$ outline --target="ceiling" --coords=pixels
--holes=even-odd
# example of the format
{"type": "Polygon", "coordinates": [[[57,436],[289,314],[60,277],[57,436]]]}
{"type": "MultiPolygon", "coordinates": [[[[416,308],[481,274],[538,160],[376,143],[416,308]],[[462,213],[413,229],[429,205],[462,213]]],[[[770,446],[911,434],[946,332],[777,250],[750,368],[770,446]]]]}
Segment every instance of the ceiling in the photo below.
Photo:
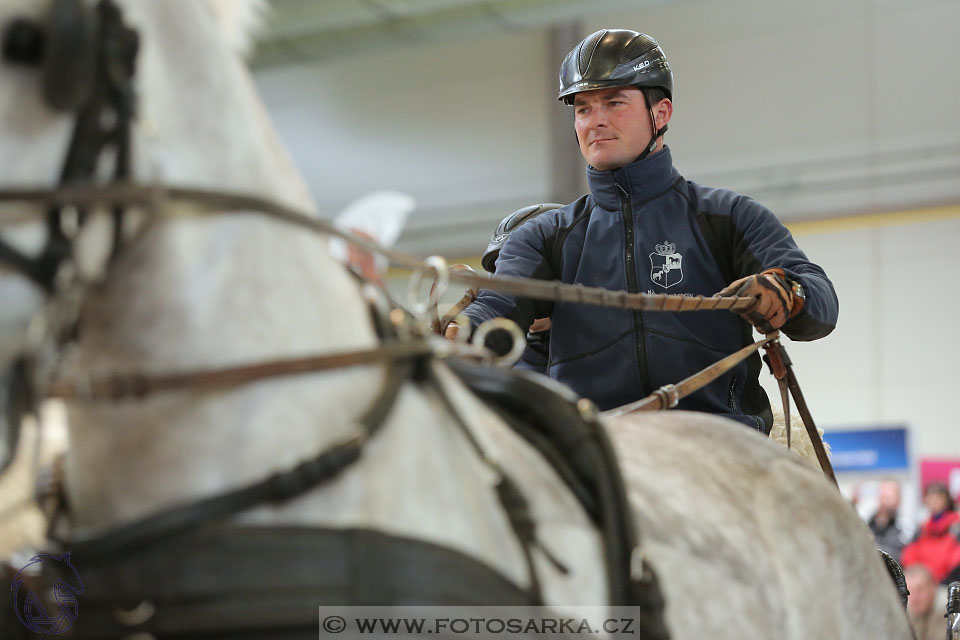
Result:
{"type": "Polygon", "coordinates": [[[272,0],[265,28],[259,37],[251,63],[256,68],[304,62],[328,61],[350,54],[406,44],[433,42],[500,31],[516,31],[565,23],[606,12],[640,8],[660,4],[660,0],[325,0],[272,0]]]}

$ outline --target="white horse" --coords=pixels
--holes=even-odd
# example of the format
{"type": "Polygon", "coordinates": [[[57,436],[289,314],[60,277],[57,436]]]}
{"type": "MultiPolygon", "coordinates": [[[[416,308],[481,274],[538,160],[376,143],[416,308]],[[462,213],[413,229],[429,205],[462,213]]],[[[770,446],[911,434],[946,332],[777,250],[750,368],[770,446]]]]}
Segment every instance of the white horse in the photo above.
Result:
{"type": "MultiPolygon", "coordinates": [[[[271,573],[273,587],[309,589],[305,617],[316,633],[316,592],[343,603],[427,601],[518,604],[538,586],[544,603],[556,606],[605,604],[612,598],[604,546],[591,518],[551,464],[467,388],[441,361],[429,360],[396,388],[396,400],[376,433],[366,438],[357,423],[381,395],[391,367],[373,364],[271,379],[220,390],[182,390],[135,399],[68,402],[69,441],[64,480],[68,549],[163,512],[249,486],[360,435],[361,456],[335,477],[288,501],[261,505],[225,519],[228,533],[192,532],[160,541],[158,556],[144,546],[101,570],[78,565],[92,600],[121,610],[116,619],[133,631],[171,628],[161,596],[133,583],[124,566],[206,597],[255,582],[241,569],[271,573]],[[497,496],[506,475],[529,502],[534,533],[497,496]],[[118,582],[153,599],[154,611],[112,600],[118,582]]],[[[910,638],[906,617],[863,524],[830,485],[790,455],[740,426],[711,416],[678,412],[624,417],[606,424],[623,467],[641,546],[632,552],[654,566],[666,597],[666,622],[674,638],[910,638]]],[[[89,219],[77,236],[76,255],[81,277],[91,283],[80,312],[78,339],[57,375],[97,377],[117,372],[164,374],[377,346],[379,337],[357,282],[328,256],[326,239],[254,213],[136,219],[126,225],[137,236],[108,264],[111,222],[103,210],[89,219]]],[[[142,36],[137,65],[138,118],[133,129],[134,179],[250,193],[308,211],[312,205],[303,183],[279,143],[238,54],[226,44],[209,4],[192,0],[122,1],[125,18],[142,36]]],[[[0,68],[0,174],[4,185],[54,186],[73,120],[42,101],[38,70],[4,64],[0,68]]],[[[15,345],[46,296],[9,269],[0,273],[0,344],[15,345]]],[[[3,238],[30,254],[43,242],[36,217],[24,216],[0,227],[3,238]]],[[[281,623],[255,604],[274,596],[265,589],[229,618],[262,630],[281,623]]],[[[43,2],[3,2],[0,23],[17,14],[41,14],[43,2]]],[[[77,629],[95,616],[81,596],[77,629]]],[[[0,366],[6,372],[18,351],[7,345],[0,366]]]]}

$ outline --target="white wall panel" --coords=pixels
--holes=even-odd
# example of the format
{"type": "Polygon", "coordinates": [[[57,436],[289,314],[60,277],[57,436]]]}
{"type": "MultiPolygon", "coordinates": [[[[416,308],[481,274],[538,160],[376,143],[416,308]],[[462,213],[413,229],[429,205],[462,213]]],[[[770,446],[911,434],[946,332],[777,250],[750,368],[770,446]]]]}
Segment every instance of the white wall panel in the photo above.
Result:
{"type": "MultiPolygon", "coordinates": [[[[521,35],[504,35],[486,39],[407,48],[359,56],[332,64],[273,68],[259,72],[255,78],[281,135],[309,183],[323,213],[331,216],[352,200],[377,188],[399,189],[416,197],[420,213],[438,209],[453,210],[466,204],[519,198],[520,207],[534,194],[541,198],[547,189],[546,124],[541,117],[544,102],[551,99],[552,77],[533,71],[546,66],[547,37],[544,32],[526,32],[521,35]]],[[[477,252],[493,228],[477,240],[477,252]]]]}
{"type": "Polygon", "coordinates": [[[906,424],[911,429],[913,454],[918,457],[960,458],[960,430],[957,426],[955,406],[959,380],[957,375],[941,379],[934,376],[920,377],[905,375],[887,377],[888,389],[883,395],[883,414],[887,424],[906,424]]]}
{"type": "MultiPolygon", "coordinates": [[[[952,320],[960,316],[960,297],[951,294],[953,274],[960,272],[960,217],[912,223],[906,218],[893,225],[830,233],[800,235],[797,239],[812,258],[820,263],[834,282],[840,299],[840,316],[837,328],[829,337],[812,343],[786,342],[811,409],[820,426],[831,428],[872,424],[890,425],[907,424],[914,434],[915,455],[960,457],[960,432],[956,417],[956,398],[960,383],[960,336],[952,320]]],[[[774,403],[779,402],[776,382],[764,373],[762,383],[774,403]]]]}
{"type": "MultiPolygon", "coordinates": [[[[873,232],[859,230],[830,234],[804,235],[796,238],[810,259],[821,265],[833,282],[838,295],[840,311],[837,328],[826,338],[812,342],[789,342],[786,347],[798,366],[797,373],[812,406],[817,408],[816,419],[825,424],[846,423],[853,409],[861,420],[878,418],[878,399],[874,391],[879,361],[877,352],[879,327],[873,322],[876,315],[871,296],[874,280],[876,243],[872,240],[873,232]],[[861,381],[856,393],[849,393],[844,389],[853,378],[861,381]]],[[[766,387],[772,390],[777,387],[771,379],[766,387]]]]}
{"type": "Polygon", "coordinates": [[[960,355],[960,334],[950,330],[951,320],[960,317],[960,297],[952,293],[952,282],[960,269],[960,220],[955,219],[900,227],[890,227],[882,230],[882,265],[876,277],[880,278],[882,331],[881,338],[882,351],[881,370],[885,379],[903,375],[917,380],[960,375],[957,359],[960,355]]]}

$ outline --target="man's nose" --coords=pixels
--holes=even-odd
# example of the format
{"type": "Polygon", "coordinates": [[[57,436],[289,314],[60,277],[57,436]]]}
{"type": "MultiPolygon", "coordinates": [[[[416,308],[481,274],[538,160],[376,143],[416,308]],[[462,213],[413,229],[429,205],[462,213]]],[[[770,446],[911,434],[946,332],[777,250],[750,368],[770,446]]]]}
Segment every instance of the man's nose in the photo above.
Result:
{"type": "Polygon", "coordinates": [[[590,128],[601,128],[608,125],[608,118],[605,110],[601,108],[591,109],[589,117],[589,123],[590,128]]]}

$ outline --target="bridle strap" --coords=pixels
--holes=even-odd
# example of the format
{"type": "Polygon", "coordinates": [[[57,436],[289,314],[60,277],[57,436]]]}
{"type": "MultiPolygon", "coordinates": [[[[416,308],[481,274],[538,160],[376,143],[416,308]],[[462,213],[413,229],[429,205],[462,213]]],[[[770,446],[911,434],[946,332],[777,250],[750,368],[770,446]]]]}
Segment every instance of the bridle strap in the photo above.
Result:
{"type": "Polygon", "coordinates": [[[232,367],[200,370],[180,373],[150,375],[139,373],[111,375],[86,379],[55,380],[43,389],[43,397],[87,401],[114,401],[128,399],[140,399],[157,393],[181,391],[204,391],[227,388],[276,377],[298,375],[351,366],[408,360],[430,355],[438,357],[453,355],[480,357],[487,355],[484,351],[466,344],[445,342],[438,339],[429,340],[418,339],[386,342],[375,348],[293,358],[277,359],[232,367]]]}
{"type": "Polygon", "coordinates": [[[8,267],[19,273],[42,289],[48,290],[48,279],[45,275],[45,270],[39,260],[34,260],[28,257],[0,237],[0,265],[8,267]]]}
{"type": "MultiPolygon", "coordinates": [[[[134,111],[133,78],[140,37],[124,23],[120,10],[111,2],[100,2],[95,9],[99,26],[96,39],[95,67],[89,95],[76,109],[75,121],[59,177],[59,185],[92,182],[97,174],[99,160],[106,149],[113,147],[115,151],[112,174],[112,180],[126,180],[131,176],[130,125],[134,111]]],[[[73,244],[64,231],[65,208],[76,204],[71,202],[49,202],[46,217],[47,235],[45,245],[36,258],[30,258],[0,240],[0,263],[11,266],[49,293],[55,291],[57,277],[62,265],[73,256],[73,244]]],[[[116,255],[122,231],[123,204],[114,207],[114,244],[112,254],[116,255]]],[[[78,224],[82,224],[85,214],[84,207],[77,206],[78,224]]]]}

